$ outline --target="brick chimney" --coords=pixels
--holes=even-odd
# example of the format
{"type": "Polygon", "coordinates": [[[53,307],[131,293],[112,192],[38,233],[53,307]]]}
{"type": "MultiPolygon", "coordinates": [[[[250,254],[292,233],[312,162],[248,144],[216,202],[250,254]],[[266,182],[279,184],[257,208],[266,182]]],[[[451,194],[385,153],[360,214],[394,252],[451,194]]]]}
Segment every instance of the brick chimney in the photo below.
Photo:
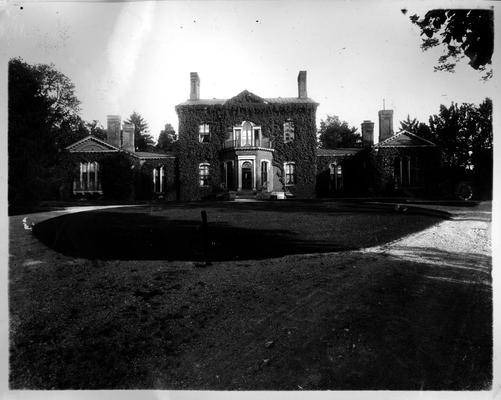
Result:
{"type": "Polygon", "coordinates": [[[382,110],[378,112],[379,118],[379,143],[385,140],[393,135],[393,110],[382,110]]]}
{"type": "Polygon", "coordinates": [[[124,122],[123,126],[122,141],[122,147],[123,149],[128,151],[133,152],[135,151],[135,141],[134,128],[134,124],[130,123],[124,122]]]}
{"type": "Polygon", "coordinates": [[[362,143],[363,147],[371,147],[374,143],[374,122],[373,122],[369,120],[364,120],[362,124],[361,125],[362,139],[362,143]]]}
{"type": "Polygon", "coordinates": [[[115,147],[120,148],[121,146],[121,117],[118,115],[107,115],[107,142],[115,147]]]}
{"type": "Polygon", "coordinates": [[[191,84],[190,93],[190,100],[199,100],[200,98],[200,80],[197,72],[191,72],[190,75],[191,84]]]}
{"type": "Polygon", "coordinates": [[[307,98],[307,86],[306,81],[307,71],[300,71],[298,77],[298,97],[301,98],[307,98]]]}

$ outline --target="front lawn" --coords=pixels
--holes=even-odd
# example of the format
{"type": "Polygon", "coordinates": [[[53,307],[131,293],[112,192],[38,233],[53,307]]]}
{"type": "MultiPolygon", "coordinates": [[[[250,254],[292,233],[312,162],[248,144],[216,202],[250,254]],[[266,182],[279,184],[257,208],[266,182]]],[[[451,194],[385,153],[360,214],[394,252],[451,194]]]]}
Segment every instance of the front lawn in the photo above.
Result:
{"type": "Polygon", "coordinates": [[[207,211],[209,224],[208,243],[210,260],[262,259],[293,254],[300,254],[326,252],[363,248],[385,243],[399,238],[407,234],[421,230],[439,221],[438,217],[426,216],[411,212],[399,213],[392,208],[373,209],[367,206],[354,207],[340,203],[311,203],[296,202],[292,203],[209,203],[175,204],[164,206],[145,206],[104,210],[66,215],[37,224],[33,233],[44,243],[57,251],[69,256],[93,259],[147,260],[204,260],[204,237],[201,225],[201,210],[207,211]]]}
{"type": "Polygon", "coordinates": [[[14,389],[74,389],[345,390],[470,390],[489,389],[492,379],[492,294],[489,277],[490,257],[483,255],[425,249],[427,258],[445,261],[440,266],[423,263],[417,254],[414,262],[383,253],[354,251],[304,255],[296,254],[264,260],[263,256],[358,247],[385,242],[435,223],[437,218],[329,204],[204,204],[213,236],[224,239],[225,254],[214,245],[213,258],[254,256],[259,260],[215,261],[208,267],[193,261],[165,261],[183,254],[188,260],[200,257],[198,221],[202,204],[103,211],[70,215],[38,224],[55,247],[64,242],[64,251],[82,256],[67,256],[49,249],[21,225],[22,216],[11,219],[9,279],[10,387],[14,389]],[[98,259],[110,245],[107,255],[142,256],[142,260],[98,259]],[[185,228],[170,234],[168,227],[185,228]],[[169,236],[149,242],[161,233],[169,236]],[[237,237],[239,226],[245,234],[237,237]],[[94,244],[100,253],[91,253],[94,244]]]}

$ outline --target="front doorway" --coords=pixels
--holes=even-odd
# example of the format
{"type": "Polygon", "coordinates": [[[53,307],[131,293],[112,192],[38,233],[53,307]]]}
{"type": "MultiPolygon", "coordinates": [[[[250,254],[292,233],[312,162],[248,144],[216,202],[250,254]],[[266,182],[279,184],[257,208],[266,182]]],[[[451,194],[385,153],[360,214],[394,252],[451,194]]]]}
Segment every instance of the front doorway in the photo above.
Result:
{"type": "Polygon", "coordinates": [[[242,164],[241,170],[242,176],[242,190],[251,190],[253,189],[252,168],[252,164],[247,161],[242,164]]]}

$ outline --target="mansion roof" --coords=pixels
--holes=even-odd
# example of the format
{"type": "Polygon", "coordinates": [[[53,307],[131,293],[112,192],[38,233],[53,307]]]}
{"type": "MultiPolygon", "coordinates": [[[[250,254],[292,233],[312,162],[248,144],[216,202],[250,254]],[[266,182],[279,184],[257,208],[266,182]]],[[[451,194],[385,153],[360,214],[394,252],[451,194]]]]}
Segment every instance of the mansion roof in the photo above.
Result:
{"type": "Polygon", "coordinates": [[[253,104],[251,105],[260,104],[302,104],[319,105],[315,101],[310,98],[286,97],[264,98],[258,96],[247,90],[245,90],[230,99],[210,99],[188,100],[177,105],[176,107],[183,106],[194,106],[198,105],[203,106],[226,105],[239,104],[237,105],[253,104]]]}
{"type": "Polygon", "coordinates": [[[344,148],[328,149],[321,148],[317,149],[317,156],[332,157],[337,157],[352,156],[363,150],[363,148],[344,148]]]}
{"type": "Polygon", "coordinates": [[[66,147],[67,150],[71,153],[106,153],[123,151],[133,157],[143,160],[149,160],[173,158],[176,157],[171,153],[163,153],[141,152],[132,152],[120,149],[106,142],[91,135],[90,135],[66,147]]]}
{"type": "Polygon", "coordinates": [[[430,141],[412,133],[405,130],[403,130],[391,136],[385,140],[375,145],[376,148],[391,147],[437,147],[437,145],[430,141]]]}

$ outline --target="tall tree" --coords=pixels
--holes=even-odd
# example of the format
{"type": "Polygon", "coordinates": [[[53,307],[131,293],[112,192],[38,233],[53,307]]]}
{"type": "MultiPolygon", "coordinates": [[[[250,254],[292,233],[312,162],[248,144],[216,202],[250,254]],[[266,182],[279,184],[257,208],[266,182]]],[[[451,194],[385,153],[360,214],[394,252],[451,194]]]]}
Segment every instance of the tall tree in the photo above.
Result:
{"type": "Polygon", "coordinates": [[[408,114],[406,120],[400,121],[400,129],[407,131],[411,133],[429,140],[432,140],[432,135],[430,129],[428,125],[419,121],[415,118],[411,119],[408,114]]]}
{"type": "Polygon", "coordinates": [[[447,166],[463,170],[475,170],[481,162],[481,158],[492,151],[492,101],[487,98],[478,106],[468,103],[464,103],[460,105],[453,103],[448,107],[441,105],[439,113],[430,117],[429,121],[431,133],[436,144],[440,145],[444,156],[444,160],[447,166]]]}
{"type": "Polygon", "coordinates": [[[175,131],[171,124],[167,123],[165,126],[164,130],[161,131],[159,135],[156,147],[161,150],[168,151],[172,150],[172,146],[175,141],[177,140],[177,136],[175,131]]]}
{"type": "Polygon", "coordinates": [[[141,115],[135,111],[134,111],[126,122],[134,124],[135,128],[135,146],[137,151],[146,151],[149,145],[153,145],[154,141],[153,137],[149,133],[149,127],[147,123],[141,115]]]}
{"type": "Polygon", "coordinates": [[[350,127],[346,121],[341,121],[338,116],[327,115],[326,119],[320,121],[319,139],[321,147],[329,149],[347,147],[355,147],[361,142],[361,136],[357,132],[357,127],[350,127]]]}
{"type": "Polygon", "coordinates": [[[89,134],[97,138],[102,140],[106,140],[107,136],[106,131],[102,125],[98,120],[93,120],[90,122],[86,122],[86,126],[89,132],[89,134]]]}
{"type": "Polygon", "coordinates": [[[9,162],[9,204],[14,206],[23,203],[35,203],[41,199],[53,197],[58,187],[64,179],[64,172],[59,167],[68,132],[74,132],[68,127],[82,126],[78,116],[79,102],[74,93],[74,87],[69,78],[55,69],[53,65],[31,65],[18,58],[9,60],[8,81],[8,140],[9,162]]]}
{"type": "Polygon", "coordinates": [[[436,9],[427,12],[422,18],[415,14],[410,17],[411,22],[419,27],[423,37],[421,48],[425,51],[440,45],[444,46],[445,54],[438,59],[438,65],[434,70],[453,72],[457,63],[466,56],[470,60],[468,65],[477,70],[484,71],[483,79],[489,79],[492,75],[492,68],[486,68],[491,65],[494,46],[494,15],[493,10],[479,9],[436,9]]]}

